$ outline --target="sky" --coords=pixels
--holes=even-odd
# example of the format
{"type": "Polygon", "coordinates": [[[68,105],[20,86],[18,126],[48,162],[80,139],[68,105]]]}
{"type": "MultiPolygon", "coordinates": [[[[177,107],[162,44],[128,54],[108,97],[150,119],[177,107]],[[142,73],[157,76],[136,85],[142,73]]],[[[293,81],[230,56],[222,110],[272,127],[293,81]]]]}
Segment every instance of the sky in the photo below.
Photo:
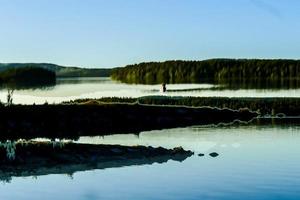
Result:
{"type": "Polygon", "coordinates": [[[300,0],[294,0],[0,0],[0,62],[47,62],[70,66],[93,67],[119,67],[140,62],[174,60],[201,60],[215,58],[283,58],[300,59],[300,0]]]}

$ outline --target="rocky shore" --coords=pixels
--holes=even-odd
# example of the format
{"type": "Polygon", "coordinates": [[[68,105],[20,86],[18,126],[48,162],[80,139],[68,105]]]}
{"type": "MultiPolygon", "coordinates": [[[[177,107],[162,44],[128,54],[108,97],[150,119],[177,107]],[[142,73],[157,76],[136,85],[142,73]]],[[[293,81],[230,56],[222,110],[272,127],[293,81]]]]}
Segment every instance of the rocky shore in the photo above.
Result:
{"type": "Polygon", "coordinates": [[[4,148],[0,148],[0,180],[5,181],[9,181],[12,177],[37,176],[52,174],[67,174],[71,175],[77,171],[81,171],[97,169],[113,168],[136,165],[143,165],[157,163],[163,163],[169,160],[179,161],[180,162],[194,154],[190,151],[186,151],[180,147],[172,149],[158,148],[140,146],[128,147],[130,146],[110,145],[98,145],[84,144],[66,143],[62,146],[53,146],[53,144],[49,142],[30,142],[28,143],[17,143],[15,151],[16,154],[14,159],[8,159],[6,150],[4,148]]]}

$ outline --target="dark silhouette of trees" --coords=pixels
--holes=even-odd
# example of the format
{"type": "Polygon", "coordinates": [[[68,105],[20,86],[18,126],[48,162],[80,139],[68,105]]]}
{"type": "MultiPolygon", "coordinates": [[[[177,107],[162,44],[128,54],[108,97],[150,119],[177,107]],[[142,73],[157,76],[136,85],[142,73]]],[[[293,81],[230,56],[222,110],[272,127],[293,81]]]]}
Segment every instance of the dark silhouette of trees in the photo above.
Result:
{"type": "Polygon", "coordinates": [[[111,78],[127,83],[155,84],[160,83],[228,83],[230,79],[233,82],[257,82],[258,80],[279,81],[289,79],[300,79],[300,60],[270,60],[248,59],[210,59],[212,60],[196,61],[180,61],[152,62],[129,65],[123,68],[116,68],[112,70],[111,78]]]}
{"type": "Polygon", "coordinates": [[[55,72],[46,69],[28,66],[29,67],[19,68],[14,68],[10,69],[0,72],[0,84],[5,84],[11,86],[17,86],[21,85],[28,86],[42,85],[55,84],[56,80],[56,77],[55,72]]]}

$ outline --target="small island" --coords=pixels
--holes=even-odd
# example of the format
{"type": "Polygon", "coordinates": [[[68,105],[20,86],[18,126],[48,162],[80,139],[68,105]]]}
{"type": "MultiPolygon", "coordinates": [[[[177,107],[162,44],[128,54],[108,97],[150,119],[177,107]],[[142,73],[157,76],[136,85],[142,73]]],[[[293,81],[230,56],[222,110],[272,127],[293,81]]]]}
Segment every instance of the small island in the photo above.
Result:
{"type": "Polygon", "coordinates": [[[41,86],[54,85],[56,82],[56,76],[55,72],[52,71],[47,69],[36,67],[35,67],[28,65],[27,67],[19,68],[13,68],[5,70],[1,72],[0,73],[0,85],[7,85],[13,87],[20,87],[41,86]]]}

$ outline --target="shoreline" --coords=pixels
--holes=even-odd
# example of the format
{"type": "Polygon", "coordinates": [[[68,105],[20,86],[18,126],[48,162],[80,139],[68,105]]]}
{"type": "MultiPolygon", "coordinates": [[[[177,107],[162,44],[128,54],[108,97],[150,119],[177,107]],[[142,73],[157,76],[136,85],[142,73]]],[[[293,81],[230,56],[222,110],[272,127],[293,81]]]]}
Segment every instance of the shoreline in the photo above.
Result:
{"type": "Polygon", "coordinates": [[[153,130],[159,130],[167,128],[188,127],[186,126],[224,123],[231,122],[235,120],[248,121],[258,116],[258,113],[245,109],[236,110],[212,108],[209,107],[195,108],[180,106],[173,107],[173,106],[148,105],[130,104],[119,104],[108,104],[68,105],[34,105],[26,106],[16,105],[0,107],[0,140],[35,139],[35,138],[64,139],[77,139],[81,136],[97,136],[115,134],[138,133],[142,131],[153,130]]]}
{"type": "Polygon", "coordinates": [[[192,151],[186,151],[180,147],[172,149],[166,149],[161,147],[157,148],[141,146],[136,146],[106,145],[78,144],[72,143],[66,143],[61,147],[54,147],[50,142],[29,142],[25,144],[17,143],[16,148],[16,156],[14,160],[9,160],[6,156],[5,148],[0,148],[0,181],[9,182],[14,177],[41,176],[51,174],[67,174],[71,176],[74,173],[81,171],[93,170],[97,169],[118,168],[127,166],[142,165],[150,165],[154,163],[164,163],[170,160],[181,162],[194,154],[192,151]]]}
{"type": "Polygon", "coordinates": [[[237,98],[223,97],[185,97],[177,96],[179,97],[163,96],[146,96],[138,98],[127,98],[111,97],[95,99],[78,99],[73,101],[63,102],[62,104],[70,105],[75,104],[83,105],[90,104],[96,104],[119,103],[130,104],[151,105],[183,107],[199,108],[204,107],[208,107],[222,109],[230,109],[235,110],[244,109],[248,109],[254,112],[258,112],[262,116],[266,115],[269,116],[275,116],[278,114],[282,114],[286,116],[300,116],[300,98],[285,97],[275,98],[267,97],[263,98],[251,97],[241,97],[237,98]]]}

